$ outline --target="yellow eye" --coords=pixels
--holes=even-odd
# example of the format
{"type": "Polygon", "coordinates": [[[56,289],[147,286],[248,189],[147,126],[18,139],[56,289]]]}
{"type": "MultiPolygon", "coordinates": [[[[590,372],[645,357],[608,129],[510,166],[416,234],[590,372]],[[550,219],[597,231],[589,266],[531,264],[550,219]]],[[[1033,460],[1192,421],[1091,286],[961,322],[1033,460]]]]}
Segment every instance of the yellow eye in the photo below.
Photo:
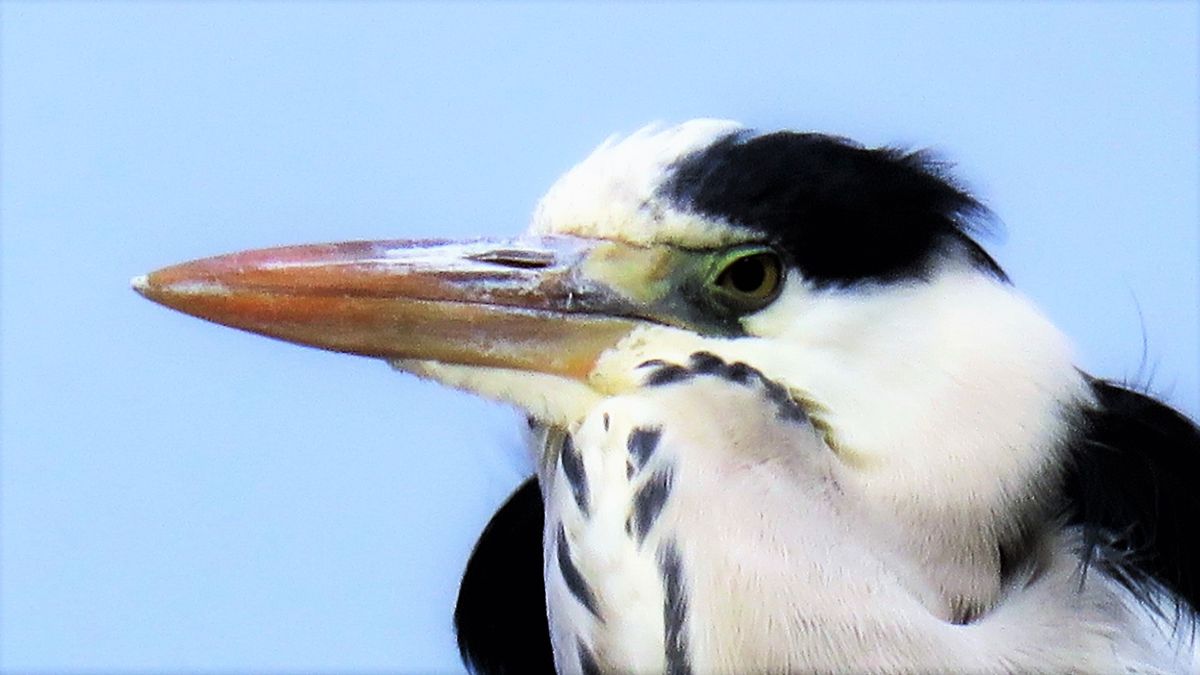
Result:
{"type": "Polygon", "coordinates": [[[769,249],[757,248],[751,252],[742,251],[726,263],[716,274],[713,283],[725,302],[740,312],[754,311],[767,305],[777,297],[783,281],[783,264],[779,256],[769,249]]]}

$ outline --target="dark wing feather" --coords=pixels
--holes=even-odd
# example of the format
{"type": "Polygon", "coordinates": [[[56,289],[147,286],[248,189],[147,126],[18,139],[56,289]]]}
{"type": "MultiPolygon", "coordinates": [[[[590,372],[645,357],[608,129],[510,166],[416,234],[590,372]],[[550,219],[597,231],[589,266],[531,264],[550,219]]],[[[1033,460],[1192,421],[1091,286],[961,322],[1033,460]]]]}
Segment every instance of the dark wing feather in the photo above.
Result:
{"type": "Polygon", "coordinates": [[[1179,603],[1174,610],[1200,610],[1200,428],[1176,410],[1144,394],[1104,381],[1092,380],[1092,386],[1100,406],[1084,413],[1086,425],[1082,440],[1074,445],[1072,463],[1065,482],[1071,523],[1083,526],[1086,562],[1112,575],[1149,605],[1159,585],[1174,594],[1179,603]]]}
{"type": "Polygon", "coordinates": [[[535,478],[529,478],[517,489],[492,517],[475,546],[461,582],[454,618],[458,644],[464,662],[473,672],[491,675],[509,674],[532,675],[555,672],[546,609],[543,573],[542,546],[544,516],[542,498],[535,478]]]}

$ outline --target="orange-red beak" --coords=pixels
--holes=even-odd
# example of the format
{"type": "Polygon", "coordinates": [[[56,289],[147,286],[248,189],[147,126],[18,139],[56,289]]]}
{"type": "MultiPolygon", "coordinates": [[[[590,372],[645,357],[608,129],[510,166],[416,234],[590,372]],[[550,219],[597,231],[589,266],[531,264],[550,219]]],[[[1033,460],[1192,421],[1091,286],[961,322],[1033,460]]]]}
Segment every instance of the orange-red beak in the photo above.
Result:
{"type": "Polygon", "coordinates": [[[621,288],[586,272],[587,268],[612,271],[607,261],[632,259],[639,276],[652,275],[660,253],[613,242],[558,236],[460,242],[430,241],[374,241],[272,248],[208,258],[164,268],[133,280],[134,289],[153,301],[206,320],[292,342],[335,351],[392,359],[413,359],[541,372],[584,380],[600,355],[638,325],[637,299],[621,288]]]}

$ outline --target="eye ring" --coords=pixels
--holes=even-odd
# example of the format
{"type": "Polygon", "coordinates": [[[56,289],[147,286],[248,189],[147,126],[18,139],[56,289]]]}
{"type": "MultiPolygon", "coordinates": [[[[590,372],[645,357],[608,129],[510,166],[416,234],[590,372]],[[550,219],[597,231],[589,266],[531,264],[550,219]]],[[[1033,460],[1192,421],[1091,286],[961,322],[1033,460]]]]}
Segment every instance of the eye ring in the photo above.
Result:
{"type": "Polygon", "coordinates": [[[710,287],[721,302],[739,313],[748,313],[765,307],[777,298],[781,290],[785,274],[783,260],[774,250],[764,247],[737,250],[724,258],[711,278],[710,287]]]}

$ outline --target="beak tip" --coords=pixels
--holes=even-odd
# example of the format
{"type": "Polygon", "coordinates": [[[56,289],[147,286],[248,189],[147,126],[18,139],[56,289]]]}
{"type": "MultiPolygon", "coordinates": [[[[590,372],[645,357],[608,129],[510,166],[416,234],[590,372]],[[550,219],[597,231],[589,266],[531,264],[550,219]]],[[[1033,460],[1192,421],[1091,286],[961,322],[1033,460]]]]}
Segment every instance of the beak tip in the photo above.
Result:
{"type": "Polygon", "coordinates": [[[133,277],[130,281],[130,285],[132,289],[141,295],[145,296],[149,290],[149,282],[148,275],[143,274],[133,277]]]}

